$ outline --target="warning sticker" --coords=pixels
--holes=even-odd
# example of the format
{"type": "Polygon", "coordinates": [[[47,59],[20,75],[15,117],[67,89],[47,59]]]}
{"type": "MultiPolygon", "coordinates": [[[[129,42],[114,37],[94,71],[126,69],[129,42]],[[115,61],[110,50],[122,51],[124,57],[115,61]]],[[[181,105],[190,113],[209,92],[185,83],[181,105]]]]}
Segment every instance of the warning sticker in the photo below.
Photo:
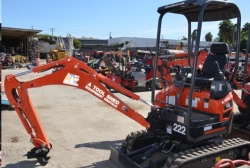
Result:
{"type": "Polygon", "coordinates": [[[77,82],[79,81],[79,76],[77,75],[72,74],[68,73],[64,79],[63,83],[66,84],[73,85],[74,86],[78,86],[77,82]]]}
{"type": "MultiPolygon", "coordinates": [[[[198,98],[193,98],[192,101],[192,107],[197,107],[198,105],[198,101],[200,101],[200,99],[198,98]]],[[[189,97],[186,97],[186,105],[190,104],[188,103],[189,101],[189,97]]]]}

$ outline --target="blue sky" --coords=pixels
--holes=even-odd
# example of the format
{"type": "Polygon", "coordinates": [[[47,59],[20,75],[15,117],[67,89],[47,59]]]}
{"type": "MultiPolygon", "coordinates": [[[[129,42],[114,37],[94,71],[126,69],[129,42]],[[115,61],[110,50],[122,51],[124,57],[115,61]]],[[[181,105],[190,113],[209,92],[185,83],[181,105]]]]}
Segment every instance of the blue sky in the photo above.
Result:
{"type": "MultiPolygon", "coordinates": [[[[84,0],[22,0],[1,0],[1,21],[3,27],[26,28],[31,29],[31,28],[41,30],[43,34],[52,34],[51,27],[54,29],[53,34],[58,35],[65,36],[69,33],[75,37],[90,37],[104,39],[109,38],[109,33],[111,32],[112,37],[139,37],[156,38],[157,24],[159,15],[157,12],[158,7],[180,1],[178,0],[157,0],[153,1],[133,0],[120,1],[118,0],[94,0],[90,1],[84,0]]],[[[162,37],[165,39],[179,39],[183,36],[187,36],[187,23],[184,17],[180,15],[169,14],[164,16],[162,32],[162,37]]],[[[240,7],[242,18],[242,25],[249,21],[250,23],[249,10],[250,1],[246,0],[233,0],[240,7]]],[[[218,32],[218,22],[217,22],[203,24],[203,29],[201,39],[202,40],[207,32],[211,32],[215,38],[218,32]]],[[[195,29],[196,24],[194,24],[192,29],[195,29]]]]}

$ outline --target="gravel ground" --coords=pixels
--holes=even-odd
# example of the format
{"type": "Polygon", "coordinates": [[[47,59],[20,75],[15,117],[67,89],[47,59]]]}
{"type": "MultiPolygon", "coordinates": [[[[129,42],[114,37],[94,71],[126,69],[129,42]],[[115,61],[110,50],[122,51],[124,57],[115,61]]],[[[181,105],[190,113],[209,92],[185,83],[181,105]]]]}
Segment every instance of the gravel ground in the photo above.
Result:
{"type": "MultiPolygon", "coordinates": [[[[49,154],[51,158],[46,168],[116,168],[108,159],[110,154],[109,144],[121,143],[130,132],[143,129],[143,127],[90,94],[84,91],[75,88],[64,86],[46,86],[29,90],[29,94],[42,123],[45,131],[53,147],[49,154]]],[[[26,132],[16,113],[8,109],[2,109],[2,146],[3,168],[32,168],[40,166],[35,159],[28,159],[22,155],[29,151],[33,146],[29,141],[29,136],[26,132]]],[[[134,101],[118,93],[113,93],[144,116],[146,116],[150,108],[141,102],[134,101]]],[[[45,72],[40,74],[28,74],[17,79],[25,81],[36,78],[51,72],[45,72]]],[[[138,92],[137,94],[147,101],[151,98],[150,92],[138,92]]],[[[2,70],[2,77],[10,73],[14,74],[24,70],[2,70]]]]}

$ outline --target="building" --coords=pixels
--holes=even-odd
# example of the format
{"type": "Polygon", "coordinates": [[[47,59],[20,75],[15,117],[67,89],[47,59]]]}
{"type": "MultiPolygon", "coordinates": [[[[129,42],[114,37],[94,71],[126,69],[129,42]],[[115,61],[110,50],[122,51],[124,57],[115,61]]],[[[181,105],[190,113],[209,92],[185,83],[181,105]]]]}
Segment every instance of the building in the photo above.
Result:
{"type": "MultiPolygon", "coordinates": [[[[119,44],[124,43],[124,49],[136,50],[137,49],[146,50],[150,50],[155,51],[156,45],[156,38],[146,38],[128,37],[120,37],[116,38],[112,38],[108,40],[108,45],[119,44]],[[128,43],[126,46],[126,42],[128,43]]],[[[180,43],[181,41],[183,44],[183,50],[186,51],[187,49],[187,43],[189,43],[185,40],[164,39],[163,39],[160,39],[160,48],[175,49],[180,43]]],[[[217,43],[215,42],[200,41],[200,48],[202,49],[206,48],[209,49],[212,43],[217,43]]],[[[195,46],[195,42],[194,40],[194,44],[193,49],[195,46]]]]}
{"type": "Polygon", "coordinates": [[[75,39],[79,40],[82,44],[81,50],[84,52],[88,52],[96,50],[96,51],[99,50],[106,50],[110,49],[110,46],[108,44],[108,40],[104,39],[91,38],[87,38],[83,37],[81,38],[77,38],[75,39]]]}
{"type": "MultiPolygon", "coordinates": [[[[118,49],[116,44],[124,44],[122,49],[128,49],[133,52],[139,50],[143,50],[156,51],[156,38],[149,38],[127,37],[122,37],[106,39],[89,38],[83,37],[81,38],[75,38],[82,43],[81,51],[86,52],[102,50],[114,50],[118,49]]],[[[5,48],[5,51],[11,53],[17,53],[25,56],[29,56],[29,50],[31,49],[32,41],[37,33],[39,33],[43,30],[26,29],[5,27],[2,27],[1,32],[2,30],[2,44],[5,48]]],[[[160,46],[158,47],[162,48],[175,49],[182,41],[184,52],[187,48],[187,41],[170,39],[161,39],[160,46]]],[[[49,53],[51,49],[57,49],[56,44],[52,45],[47,42],[41,41],[39,39],[39,49],[42,58],[48,53],[49,53]]],[[[215,42],[200,41],[200,48],[210,48],[210,45],[215,42]]],[[[195,40],[194,45],[195,47],[195,40]]],[[[66,37],[63,38],[66,39],[66,37]]],[[[53,40],[56,41],[56,39],[53,40]]]]}
{"type": "Polygon", "coordinates": [[[137,47],[155,47],[156,43],[156,39],[154,38],[144,38],[128,37],[119,37],[117,38],[112,38],[108,40],[108,43],[109,45],[118,44],[124,43],[124,48],[137,47]],[[126,46],[126,42],[128,43],[126,46]]]}
{"type": "Polygon", "coordinates": [[[2,37],[2,43],[1,52],[6,51],[4,52],[11,53],[16,53],[20,54],[24,56],[28,56],[30,48],[31,48],[31,38],[36,34],[41,32],[42,30],[27,29],[15,28],[6,27],[2,27],[1,29],[2,37]]]}
{"type": "MultiPolygon", "coordinates": [[[[82,43],[80,50],[84,52],[88,52],[96,50],[107,50],[111,48],[112,47],[108,46],[108,40],[99,39],[93,38],[75,38],[78,40],[82,43]]],[[[59,42],[57,37],[54,37],[49,39],[43,38],[39,38],[38,43],[37,41],[37,46],[40,53],[40,58],[46,58],[46,54],[49,54],[51,50],[54,50],[58,48],[58,46],[59,42]]],[[[69,48],[68,37],[62,37],[66,50],[70,49],[69,48]]]]}

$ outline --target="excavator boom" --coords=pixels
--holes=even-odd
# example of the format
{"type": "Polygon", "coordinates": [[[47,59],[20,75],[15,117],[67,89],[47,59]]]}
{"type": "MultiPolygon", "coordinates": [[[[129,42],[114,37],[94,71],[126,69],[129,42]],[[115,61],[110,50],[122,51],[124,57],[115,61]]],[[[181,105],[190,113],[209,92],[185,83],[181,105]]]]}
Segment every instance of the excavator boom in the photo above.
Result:
{"type": "Polygon", "coordinates": [[[5,89],[6,95],[10,103],[15,109],[27,132],[31,137],[31,141],[36,148],[43,147],[51,148],[51,145],[43,129],[39,119],[36,111],[29,97],[28,89],[33,88],[39,87],[47,85],[63,85],[70,86],[84,90],[88,92],[109,105],[137,122],[146,128],[150,127],[149,123],[138,113],[109,91],[105,88],[104,84],[116,90],[133,99],[142,101],[144,103],[151,105],[132,92],[129,91],[120,86],[109,79],[98,73],[87,65],[87,64],[69,56],[67,58],[44,65],[36,67],[30,70],[15,75],[11,74],[6,76],[5,81],[5,89]],[[24,82],[19,81],[15,78],[32,72],[37,73],[41,72],[46,71],[52,68],[56,70],[52,73],[36,79],[24,82]]]}

